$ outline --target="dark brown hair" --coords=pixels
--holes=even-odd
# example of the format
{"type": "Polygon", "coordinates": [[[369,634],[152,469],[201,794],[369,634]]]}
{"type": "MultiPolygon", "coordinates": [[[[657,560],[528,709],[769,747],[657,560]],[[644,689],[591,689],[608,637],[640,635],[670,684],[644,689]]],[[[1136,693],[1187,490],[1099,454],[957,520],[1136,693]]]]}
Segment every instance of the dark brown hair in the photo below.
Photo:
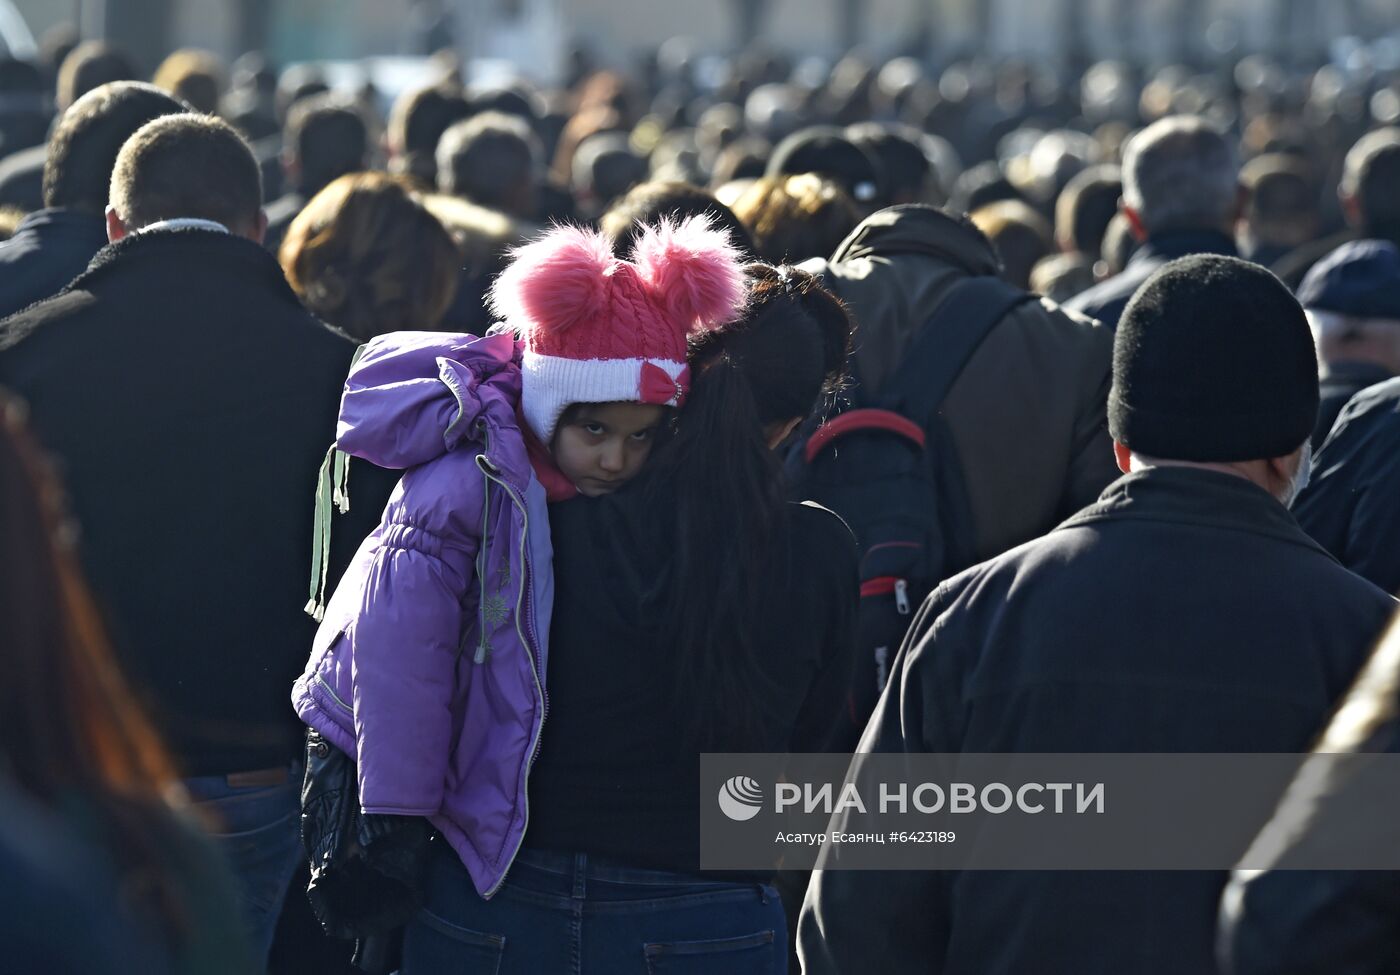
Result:
{"type": "Polygon", "coordinates": [[[123,81],[102,85],[77,100],[61,117],[49,141],[43,176],[44,205],[51,208],[61,207],[101,215],[108,201],[112,174],[119,152],[126,140],[152,119],[188,111],[190,107],[152,85],[140,82],[123,81]]]}
{"type": "Polygon", "coordinates": [[[670,438],[658,447],[648,464],[649,510],[659,537],[669,537],[676,574],[666,614],[668,629],[677,635],[678,682],[674,690],[676,708],[708,751],[742,751],[750,747],[763,703],[756,699],[759,649],[753,641],[775,555],[786,550],[783,488],[777,458],[767,442],[772,425],[809,416],[823,395],[835,394],[845,377],[852,325],[843,305],[811,276],[795,268],[755,264],[748,266],[749,305],[739,321],[696,337],[690,348],[692,387],[670,438]]]}
{"type": "Polygon", "coordinates": [[[291,287],[313,313],[360,340],[399,329],[436,329],[456,293],[462,257],[447,230],[419,201],[406,180],[378,173],[359,173],[339,177],[318,193],[292,222],[278,256],[291,287]]]}

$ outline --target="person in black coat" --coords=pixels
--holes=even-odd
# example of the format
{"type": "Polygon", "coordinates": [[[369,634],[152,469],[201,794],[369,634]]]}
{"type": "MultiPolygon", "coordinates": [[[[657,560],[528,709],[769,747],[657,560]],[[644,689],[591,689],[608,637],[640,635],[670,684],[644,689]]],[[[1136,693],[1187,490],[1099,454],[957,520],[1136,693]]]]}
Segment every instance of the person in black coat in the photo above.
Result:
{"type": "Polygon", "coordinates": [[[1342,410],[1317,460],[1318,477],[1297,499],[1293,511],[1304,530],[1346,566],[1389,593],[1400,591],[1400,379],[1390,379],[1358,392],[1342,410]]]}
{"type": "MultiPolygon", "coordinates": [[[[1277,278],[1239,259],[1200,255],[1173,262],[1156,274],[1130,304],[1117,333],[1109,421],[1122,476],[1091,505],[1045,536],[955,576],[933,592],[921,610],[858,751],[947,753],[1284,752],[1305,750],[1352,679],[1395,607],[1393,599],[1342,567],[1298,528],[1284,505],[1300,484],[1318,396],[1315,356],[1304,313],[1277,278]]],[[[816,874],[804,907],[799,938],[805,972],[935,972],[952,975],[1048,972],[1208,975],[1214,971],[1215,911],[1227,874],[1221,872],[822,872],[816,874]]]]}
{"type": "Polygon", "coordinates": [[[159,116],[191,110],[187,105],[151,85],[137,82],[113,82],[95,89],[76,101],[62,116],[49,143],[44,184],[44,208],[26,216],[11,239],[0,243],[0,317],[7,316],[38,300],[55,294],[86,268],[93,256],[108,242],[103,216],[113,166],[122,144],[145,123],[159,116]]]}
{"type": "MultiPolygon", "coordinates": [[[[115,165],[107,230],[113,241],[66,290],[0,323],[0,382],[28,400],[34,432],[61,461],[83,536],[86,569],[108,618],[122,665],[174,751],[192,797],[236,834],[258,830],[256,841],[232,837],[226,847],[241,881],[253,942],[264,952],[299,853],[297,829],[301,727],[286,702],[287,690],[305,662],[316,626],[302,611],[308,589],[314,495],[322,457],[333,440],[339,395],[355,344],[303,310],[260,240],[264,227],[257,167],[247,146],[228,125],[210,117],[179,113],[148,122],[125,143],[115,165]]],[[[335,533],[349,552],[372,529],[388,490],[378,482],[356,496],[355,524],[335,533]]]]}
{"type": "Polygon", "coordinates": [[[1174,115],[1158,121],[1134,137],[1126,148],[1122,169],[1123,197],[1120,208],[1140,246],[1132,255],[1123,271],[1065,303],[1065,307],[1115,328],[1133,293],[1156,271],[1174,258],[1203,253],[1236,256],[1234,228],[1242,213],[1246,192],[1241,188],[1235,152],[1224,134],[1202,118],[1174,115]]]}
{"type": "Polygon", "coordinates": [[[1320,450],[1345,404],[1360,391],[1400,373],[1400,248],[1385,240],[1359,240],[1344,244],[1310,270],[1296,293],[1310,320],[1318,350],[1321,370],[1319,413],[1312,440],[1313,450],[1320,450]]]}

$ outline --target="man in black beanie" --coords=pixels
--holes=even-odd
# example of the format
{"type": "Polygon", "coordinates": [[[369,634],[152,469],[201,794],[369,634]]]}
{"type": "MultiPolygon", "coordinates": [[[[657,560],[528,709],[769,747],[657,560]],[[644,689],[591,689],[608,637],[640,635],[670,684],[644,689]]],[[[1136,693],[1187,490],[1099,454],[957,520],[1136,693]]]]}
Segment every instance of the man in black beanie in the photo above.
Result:
{"type": "MultiPolygon", "coordinates": [[[[1234,258],[1201,255],[1167,263],[1136,292],[1117,331],[1108,419],[1121,476],[1092,504],[1046,535],[949,579],[929,595],[857,751],[952,753],[1300,752],[1307,749],[1395,609],[1394,599],[1344,568],[1300,530],[1285,506],[1306,476],[1307,446],[1319,397],[1316,360],[1304,311],[1269,272],[1234,258]]],[[[1227,872],[817,872],[809,889],[798,934],[804,972],[938,972],[944,975],[1074,972],[1078,975],[1212,975],[1215,913],[1227,872]]]]}

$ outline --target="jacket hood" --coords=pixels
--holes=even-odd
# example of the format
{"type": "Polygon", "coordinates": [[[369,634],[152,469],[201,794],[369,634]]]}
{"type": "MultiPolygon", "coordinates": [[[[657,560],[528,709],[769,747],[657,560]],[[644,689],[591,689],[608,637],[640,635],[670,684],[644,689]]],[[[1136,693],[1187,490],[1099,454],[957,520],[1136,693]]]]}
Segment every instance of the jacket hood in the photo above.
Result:
{"type": "Polygon", "coordinates": [[[491,428],[514,427],[521,386],[519,359],[515,339],[506,333],[488,336],[437,332],[397,332],[372,338],[360,351],[346,381],[338,419],[336,446],[342,451],[384,468],[403,469],[426,463],[451,450],[472,434],[477,420],[484,419],[491,428]]]}
{"type": "Polygon", "coordinates": [[[998,255],[988,240],[967,217],[922,204],[903,204],[882,209],[863,220],[837,248],[830,259],[830,264],[837,265],[867,257],[887,257],[899,254],[920,254],[951,263],[973,275],[996,275],[1002,270],[998,255]]]}

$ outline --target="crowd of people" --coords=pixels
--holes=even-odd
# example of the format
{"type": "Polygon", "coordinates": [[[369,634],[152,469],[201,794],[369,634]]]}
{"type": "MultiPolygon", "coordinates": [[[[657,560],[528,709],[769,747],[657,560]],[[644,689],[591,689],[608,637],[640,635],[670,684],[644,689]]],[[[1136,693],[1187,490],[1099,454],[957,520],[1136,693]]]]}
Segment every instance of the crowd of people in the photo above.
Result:
{"type": "MultiPolygon", "coordinates": [[[[447,53],[426,60],[433,80],[387,101],[371,82],[341,91],[315,69],[182,49],[148,72],[110,45],[55,33],[35,61],[0,61],[0,648],[10,679],[0,684],[0,908],[15,969],[61,972],[507,972],[1382,973],[1400,966],[1400,889],[1392,874],[1305,872],[708,872],[700,870],[701,752],[1238,753],[1400,749],[1400,632],[1387,637],[1400,574],[1400,75],[1247,56],[1233,65],[1146,67],[1107,61],[1073,73],[1031,62],[844,58],[826,70],[761,49],[705,62],[670,44],[626,72],[596,68],[578,51],[563,84],[478,87],[447,53]]],[[[1346,802],[1335,801],[1305,829],[1349,830],[1346,802]]]]}

